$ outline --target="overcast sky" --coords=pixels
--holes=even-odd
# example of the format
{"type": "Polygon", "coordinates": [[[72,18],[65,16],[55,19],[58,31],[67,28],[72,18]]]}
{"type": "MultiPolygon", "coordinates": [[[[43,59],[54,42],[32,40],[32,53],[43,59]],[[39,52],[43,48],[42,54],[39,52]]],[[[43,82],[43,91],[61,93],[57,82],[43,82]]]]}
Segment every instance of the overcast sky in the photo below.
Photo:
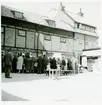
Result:
{"type": "MultiPolygon", "coordinates": [[[[77,13],[81,10],[80,9],[81,7],[84,14],[84,18],[85,18],[93,22],[94,22],[94,25],[95,23],[98,29],[99,29],[101,21],[100,18],[100,3],[98,2],[62,2],[62,3],[65,7],[65,9],[72,12],[77,13]]],[[[58,9],[58,8],[60,4],[60,2],[31,2],[33,1],[29,2],[12,2],[8,1],[10,2],[5,1],[7,2],[3,2],[0,4],[8,6],[22,10],[30,12],[35,13],[42,15],[44,15],[48,14],[48,12],[52,9],[58,9]]]]}
{"type": "MultiPolygon", "coordinates": [[[[81,7],[84,14],[84,16],[87,20],[88,19],[93,22],[97,25],[100,23],[100,3],[98,2],[71,2],[73,3],[69,2],[62,2],[62,3],[65,7],[65,9],[72,12],[76,13],[80,12],[79,11],[81,7]]],[[[58,8],[60,4],[60,2],[5,2],[1,4],[5,5],[15,8],[23,10],[30,12],[36,13],[39,14],[44,15],[48,14],[48,13],[50,10],[56,8],[54,9],[58,9],[58,8]]]]}

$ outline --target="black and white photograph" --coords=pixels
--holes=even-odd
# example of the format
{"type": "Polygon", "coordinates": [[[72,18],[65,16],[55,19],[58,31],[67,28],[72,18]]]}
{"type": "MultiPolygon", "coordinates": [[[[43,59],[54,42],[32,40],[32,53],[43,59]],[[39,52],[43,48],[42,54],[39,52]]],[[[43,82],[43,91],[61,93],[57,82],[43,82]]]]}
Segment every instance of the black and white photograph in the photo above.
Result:
{"type": "Polygon", "coordinates": [[[42,2],[38,1],[34,2],[11,2],[1,2],[1,63],[1,101],[4,102],[21,102],[19,101],[25,102],[29,101],[35,103],[32,105],[37,105],[42,102],[43,105],[43,102],[50,102],[47,105],[51,104],[53,102],[58,103],[62,102],[69,103],[66,105],[71,105],[72,102],[75,105],[80,105],[77,102],[82,103],[81,105],[100,105],[102,94],[101,96],[100,75],[101,53],[100,27],[101,19],[101,15],[100,2],[69,2],[63,1],[56,2],[52,1],[48,2],[42,2]]]}

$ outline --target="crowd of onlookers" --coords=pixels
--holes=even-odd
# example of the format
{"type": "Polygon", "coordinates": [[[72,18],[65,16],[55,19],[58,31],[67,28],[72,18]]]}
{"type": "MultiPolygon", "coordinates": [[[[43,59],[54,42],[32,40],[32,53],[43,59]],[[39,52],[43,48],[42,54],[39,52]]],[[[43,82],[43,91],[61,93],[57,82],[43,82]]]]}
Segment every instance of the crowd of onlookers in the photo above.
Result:
{"type": "Polygon", "coordinates": [[[72,60],[68,58],[67,61],[63,58],[61,59],[53,57],[54,58],[47,58],[47,56],[45,55],[37,57],[36,58],[32,56],[30,56],[30,52],[26,52],[24,56],[22,53],[15,53],[13,56],[13,58],[11,53],[10,51],[6,51],[5,55],[2,55],[2,72],[5,72],[5,77],[10,78],[10,72],[17,73],[40,73],[38,74],[44,73],[44,70],[45,72],[48,68],[48,64],[49,66],[49,68],[52,69],[57,69],[59,64],[60,69],[63,70],[68,69],[66,70],[71,70],[76,69],[73,65],[73,64],[72,60]]]}

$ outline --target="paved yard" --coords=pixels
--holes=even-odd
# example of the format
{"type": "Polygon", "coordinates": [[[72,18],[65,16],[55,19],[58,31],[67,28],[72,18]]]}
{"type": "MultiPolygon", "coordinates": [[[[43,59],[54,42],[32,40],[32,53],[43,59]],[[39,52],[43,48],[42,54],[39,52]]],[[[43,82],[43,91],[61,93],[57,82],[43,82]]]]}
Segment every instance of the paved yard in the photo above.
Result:
{"type": "MultiPolygon", "coordinates": [[[[14,78],[8,80],[4,79],[3,74],[2,77],[2,82],[3,80],[2,87],[2,100],[7,101],[21,101],[19,100],[26,101],[32,101],[37,102],[46,101],[46,100],[50,102],[54,101],[57,102],[63,101],[66,102],[75,102],[82,101],[86,102],[90,101],[94,103],[94,105],[99,105],[101,99],[100,88],[100,74],[98,71],[97,73],[91,72],[86,72],[88,73],[77,74],[79,75],[66,76],[62,76],[57,80],[48,79],[48,78],[49,77],[44,74],[40,75],[34,74],[12,74],[10,75],[14,78]],[[8,100],[7,98],[8,96],[8,100]],[[14,96],[14,100],[13,98],[14,96]],[[98,104],[95,104],[96,103],[98,104]]],[[[92,104],[91,102],[90,104],[92,104]]]]}

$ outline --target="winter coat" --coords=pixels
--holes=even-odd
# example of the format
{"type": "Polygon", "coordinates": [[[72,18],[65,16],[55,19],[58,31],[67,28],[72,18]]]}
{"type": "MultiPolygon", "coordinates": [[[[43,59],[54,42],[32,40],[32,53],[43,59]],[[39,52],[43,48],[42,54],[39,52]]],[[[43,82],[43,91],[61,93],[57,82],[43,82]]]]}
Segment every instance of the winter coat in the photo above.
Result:
{"type": "Polygon", "coordinates": [[[37,61],[38,64],[37,67],[38,70],[41,71],[43,70],[43,60],[40,56],[37,61]]]}
{"type": "Polygon", "coordinates": [[[72,63],[70,60],[68,60],[67,65],[67,70],[73,70],[72,63]]]}
{"type": "Polygon", "coordinates": [[[17,60],[17,70],[22,70],[23,62],[23,57],[21,56],[19,56],[17,60]]]}
{"type": "Polygon", "coordinates": [[[33,58],[31,58],[30,69],[33,70],[34,70],[35,59],[33,58]]]}
{"type": "Polygon", "coordinates": [[[51,69],[57,69],[57,64],[55,59],[53,59],[50,61],[51,69]]]}
{"type": "Polygon", "coordinates": [[[6,55],[5,53],[4,60],[5,65],[12,65],[12,57],[11,53],[7,53],[6,55]]]}
{"type": "Polygon", "coordinates": [[[29,71],[30,70],[31,60],[28,56],[25,60],[25,69],[29,71]]]}

